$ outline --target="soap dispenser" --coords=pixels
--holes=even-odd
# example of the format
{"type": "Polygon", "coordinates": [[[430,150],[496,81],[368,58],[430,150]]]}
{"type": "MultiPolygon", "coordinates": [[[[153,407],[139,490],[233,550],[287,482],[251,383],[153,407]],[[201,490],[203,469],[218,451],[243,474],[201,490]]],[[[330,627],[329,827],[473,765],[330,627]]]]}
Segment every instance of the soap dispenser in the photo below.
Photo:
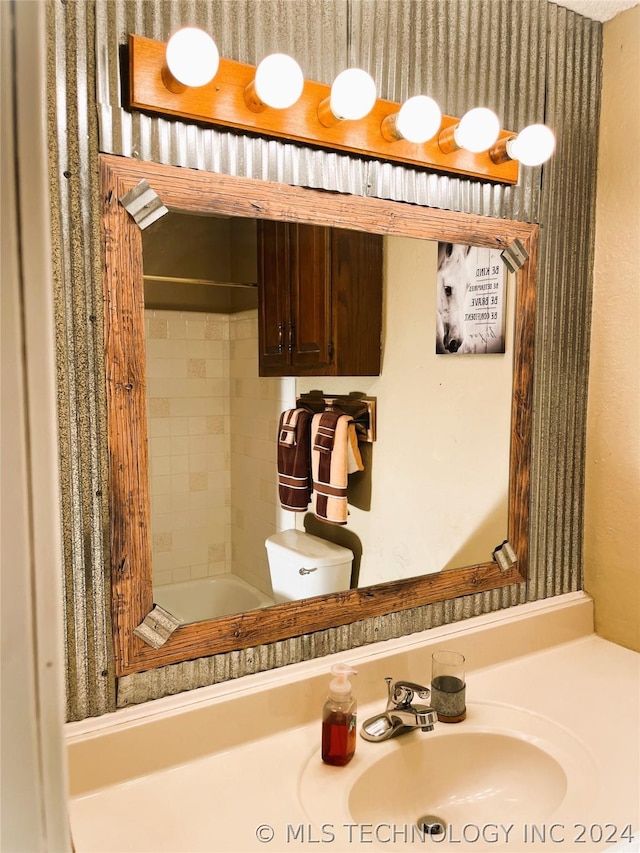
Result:
{"type": "Polygon", "coordinates": [[[331,681],[329,687],[329,694],[323,708],[322,719],[322,748],[321,753],[323,762],[336,766],[344,766],[351,760],[355,752],[356,744],[356,715],[357,703],[352,694],[352,687],[348,677],[357,673],[355,669],[346,664],[337,664],[331,667],[331,672],[334,677],[331,681]]]}

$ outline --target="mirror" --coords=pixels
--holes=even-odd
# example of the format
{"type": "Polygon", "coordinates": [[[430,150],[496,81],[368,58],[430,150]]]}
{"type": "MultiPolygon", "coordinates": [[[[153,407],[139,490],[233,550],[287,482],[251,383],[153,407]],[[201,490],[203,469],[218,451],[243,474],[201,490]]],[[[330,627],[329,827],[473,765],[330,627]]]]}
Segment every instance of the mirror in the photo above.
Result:
{"type": "MultiPolygon", "coordinates": [[[[533,346],[535,263],[537,232],[535,226],[433,210],[374,199],[358,198],[143,163],[105,156],[101,158],[104,208],[105,288],[109,421],[114,633],[118,674],[272,641],[436,601],[522,581],[526,574],[530,443],[531,361],[533,346]],[[501,249],[518,237],[528,251],[530,259],[517,274],[517,285],[507,290],[515,295],[513,340],[507,340],[507,360],[513,364],[513,393],[505,404],[511,407],[510,431],[498,437],[498,445],[508,449],[508,538],[517,555],[517,564],[503,572],[489,556],[472,558],[461,567],[442,572],[447,560],[434,558],[435,574],[417,573],[432,555],[427,543],[406,544],[401,534],[394,544],[394,558],[405,574],[398,580],[370,574],[366,587],[181,626],[159,650],[149,647],[132,633],[153,607],[146,384],[156,377],[146,375],[142,232],[117,200],[145,177],[167,208],[185,213],[252,220],[258,217],[366,230],[387,236],[386,262],[405,263],[406,252],[434,252],[434,241],[447,241],[501,249]]],[[[351,391],[375,390],[393,369],[384,362],[382,377],[350,379],[298,379],[298,391],[321,387],[331,393],[341,393],[347,380],[351,391]]],[[[433,351],[435,331],[424,329],[424,352],[433,351]]],[[[396,294],[387,292],[387,310],[391,301],[400,314],[406,310],[396,294]]],[[[408,388],[412,394],[436,395],[438,384],[430,388],[408,388]]],[[[456,359],[439,357],[438,369],[451,370],[456,359]]],[[[377,478],[378,447],[373,447],[373,479],[377,478]]],[[[374,529],[374,513],[362,514],[374,529]]],[[[490,515],[494,505],[481,505],[481,511],[490,515]]],[[[384,335],[394,334],[391,321],[384,335]]],[[[293,380],[285,380],[294,394],[293,380]]],[[[387,529],[386,541],[394,541],[387,529]]]]}
{"type": "MultiPolygon", "coordinates": [[[[171,211],[142,232],[145,288],[145,330],[154,601],[185,622],[199,621],[274,603],[264,540],[281,530],[304,526],[324,538],[352,548],[355,556],[351,587],[361,587],[484,562],[506,537],[508,522],[508,483],[515,287],[506,287],[506,353],[482,358],[441,358],[435,346],[438,243],[393,235],[383,237],[384,368],[380,377],[259,377],[257,266],[259,232],[253,219],[194,216],[171,211]],[[337,530],[312,517],[282,509],[278,500],[275,452],[279,414],[321,384],[331,392],[347,396],[355,388],[376,400],[377,439],[374,445],[360,442],[365,469],[349,477],[349,513],[347,530],[337,530]]],[[[491,249],[480,249],[473,255],[474,293],[495,283],[484,275],[491,249]]]]}

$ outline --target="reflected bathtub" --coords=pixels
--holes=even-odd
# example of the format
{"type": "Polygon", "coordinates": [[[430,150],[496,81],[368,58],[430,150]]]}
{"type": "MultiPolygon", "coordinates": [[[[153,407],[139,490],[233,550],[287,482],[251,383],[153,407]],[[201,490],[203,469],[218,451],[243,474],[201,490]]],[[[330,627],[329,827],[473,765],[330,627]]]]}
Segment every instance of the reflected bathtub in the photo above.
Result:
{"type": "Polygon", "coordinates": [[[201,621],[269,606],[274,603],[272,598],[237,576],[229,574],[157,586],[153,590],[154,602],[185,623],[201,621]]]}

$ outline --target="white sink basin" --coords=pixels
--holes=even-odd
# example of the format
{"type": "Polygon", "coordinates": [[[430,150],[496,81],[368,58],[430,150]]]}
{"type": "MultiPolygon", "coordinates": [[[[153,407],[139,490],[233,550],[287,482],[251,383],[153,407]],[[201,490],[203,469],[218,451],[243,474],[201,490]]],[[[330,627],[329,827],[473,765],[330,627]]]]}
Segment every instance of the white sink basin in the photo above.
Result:
{"type": "Polygon", "coordinates": [[[546,718],[518,708],[490,703],[468,704],[467,720],[458,724],[437,724],[433,733],[413,732],[385,742],[369,743],[359,738],[355,758],[344,769],[324,766],[317,754],[306,764],[300,783],[302,804],[309,817],[320,825],[325,822],[376,825],[415,826],[422,816],[435,815],[449,826],[500,824],[522,824],[549,820],[558,815],[587,814],[596,791],[596,772],[594,763],[586,747],[569,732],[546,718]]]}

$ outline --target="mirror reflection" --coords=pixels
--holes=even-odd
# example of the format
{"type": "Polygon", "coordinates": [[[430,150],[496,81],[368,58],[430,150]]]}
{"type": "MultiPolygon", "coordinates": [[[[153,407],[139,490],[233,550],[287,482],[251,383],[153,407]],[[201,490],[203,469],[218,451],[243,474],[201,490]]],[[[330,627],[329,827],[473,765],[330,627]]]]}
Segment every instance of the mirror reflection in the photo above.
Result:
{"type": "Polygon", "coordinates": [[[258,363],[257,221],[235,217],[193,216],[172,211],[143,232],[152,551],[154,600],[187,623],[272,605],[275,600],[265,542],[280,530],[298,528],[351,551],[350,587],[359,587],[488,562],[494,548],[506,538],[513,369],[515,281],[507,281],[506,354],[444,356],[436,354],[436,282],[438,243],[414,238],[387,235],[383,247],[383,363],[380,377],[260,377],[258,363]],[[349,476],[349,522],[343,529],[319,521],[311,513],[286,512],[278,501],[277,436],[280,412],[295,406],[296,396],[317,389],[336,395],[358,392],[377,399],[377,440],[360,446],[364,470],[349,476]]]}

